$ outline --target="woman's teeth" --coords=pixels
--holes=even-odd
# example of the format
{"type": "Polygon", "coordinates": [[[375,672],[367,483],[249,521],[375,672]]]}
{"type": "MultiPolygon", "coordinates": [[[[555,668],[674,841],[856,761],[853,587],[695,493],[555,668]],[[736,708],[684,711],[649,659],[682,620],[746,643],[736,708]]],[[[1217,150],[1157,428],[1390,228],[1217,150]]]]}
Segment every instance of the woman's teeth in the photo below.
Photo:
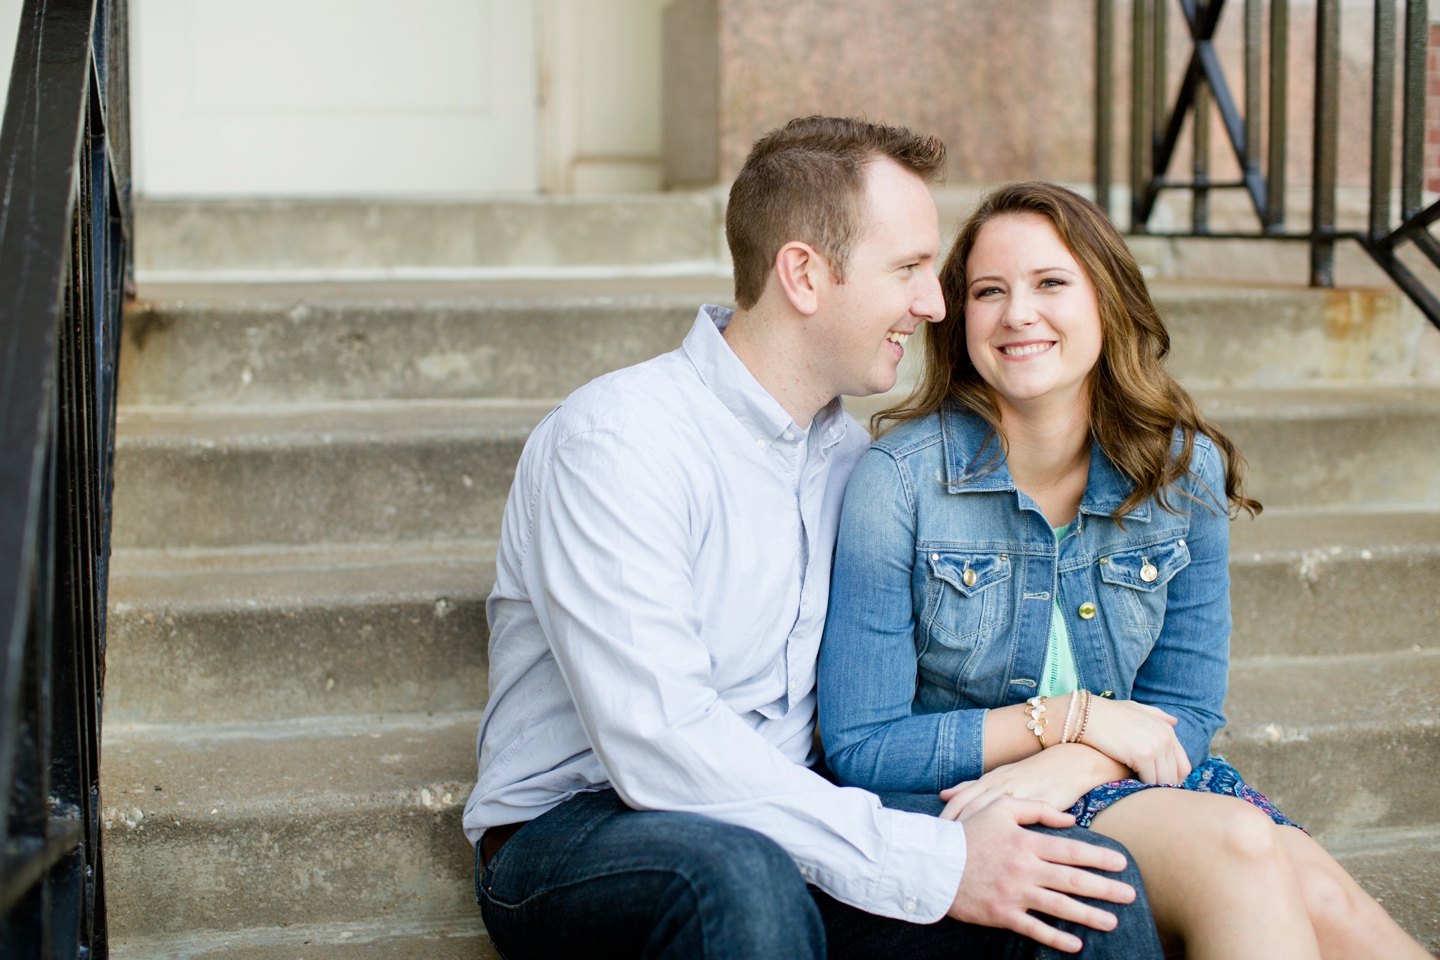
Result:
{"type": "Polygon", "coordinates": [[[1030,355],[1039,353],[1049,349],[1053,345],[1048,342],[1023,345],[1009,346],[1000,347],[1001,352],[1008,356],[1015,357],[1030,355]]]}
{"type": "Polygon", "coordinates": [[[890,331],[885,335],[887,339],[903,347],[906,342],[912,334],[890,331]]]}

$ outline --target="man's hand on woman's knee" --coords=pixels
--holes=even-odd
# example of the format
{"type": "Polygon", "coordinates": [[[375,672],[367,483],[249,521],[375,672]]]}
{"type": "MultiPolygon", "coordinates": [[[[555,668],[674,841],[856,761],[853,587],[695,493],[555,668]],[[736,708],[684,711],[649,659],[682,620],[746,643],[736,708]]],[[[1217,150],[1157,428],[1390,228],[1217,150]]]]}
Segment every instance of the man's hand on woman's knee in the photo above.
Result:
{"type": "Polygon", "coordinates": [[[1124,855],[1107,848],[1024,829],[1030,823],[1055,828],[1072,827],[1074,818],[1042,802],[1004,799],[962,819],[967,837],[967,861],[949,915],[964,922],[1009,929],[1063,952],[1077,953],[1083,946],[1079,938],[1042,922],[1028,911],[1032,910],[1103,931],[1113,930],[1118,922],[1113,914],[1073,899],[1078,896],[1126,905],[1134,900],[1137,892],[1127,883],[1096,875],[1083,867],[1115,872],[1128,866],[1124,855]]]}

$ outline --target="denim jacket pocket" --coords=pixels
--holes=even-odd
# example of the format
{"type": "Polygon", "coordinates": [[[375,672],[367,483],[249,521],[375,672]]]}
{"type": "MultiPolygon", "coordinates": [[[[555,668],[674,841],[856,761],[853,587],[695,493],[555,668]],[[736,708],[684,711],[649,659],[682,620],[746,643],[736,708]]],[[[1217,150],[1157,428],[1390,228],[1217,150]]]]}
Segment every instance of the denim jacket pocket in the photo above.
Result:
{"type": "Polygon", "coordinates": [[[1012,566],[1007,555],[937,551],[927,554],[932,585],[931,615],[927,619],[928,630],[940,644],[952,648],[972,646],[978,638],[1001,621],[1004,591],[992,588],[1009,580],[1012,573],[1012,566]]]}
{"type": "Polygon", "coordinates": [[[1190,554],[1184,539],[1178,538],[1171,541],[1164,541],[1141,548],[1108,555],[1100,559],[1100,577],[1105,584],[1121,588],[1113,593],[1122,608],[1124,621],[1131,627],[1141,631],[1147,641],[1153,642],[1163,625],[1167,599],[1166,586],[1176,574],[1190,564],[1190,554]]]}

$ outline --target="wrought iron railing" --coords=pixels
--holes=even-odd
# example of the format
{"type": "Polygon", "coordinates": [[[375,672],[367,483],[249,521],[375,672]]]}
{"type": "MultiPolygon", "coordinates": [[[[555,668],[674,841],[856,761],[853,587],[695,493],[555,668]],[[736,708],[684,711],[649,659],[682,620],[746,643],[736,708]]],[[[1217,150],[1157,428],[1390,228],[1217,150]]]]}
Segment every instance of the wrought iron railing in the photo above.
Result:
{"type": "Polygon", "coordinates": [[[69,957],[107,956],[100,821],[99,760],[117,346],[129,251],[129,170],[126,9],[124,0],[24,0],[0,143],[0,801],[0,956],[10,960],[69,957]]]}
{"type": "MultiPolygon", "coordinates": [[[[1340,0],[1315,0],[1316,14],[1311,223],[1308,232],[1285,231],[1286,141],[1288,129],[1289,1],[1268,0],[1269,54],[1264,56],[1266,0],[1243,0],[1243,105],[1234,98],[1213,39],[1226,7],[1225,0],[1132,0],[1130,130],[1131,231],[1146,234],[1162,190],[1187,190],[1192,197],[1190,230],[1168,235],[1289,237],[1309,240],[1310,281],[1313,286],[1334,286],[1335,243],[1356,240],[1438,328],[1440,324],[1440,299],[1397,255],[1398,248],[1410,243],[1440,269],[1440,244],[1427,228],[1440,218],[1440,201],[1422,209],[1424,162],[1428,10],[1427,0],[1405,0],[1400,133],[1395,132],[1397,13],[1400,0],[1374,0],[1369,205],[1367,228],[1349,231],[1337,230],[1336,203],[1340,121],[1340,0]],[[1210,192],[1225,189],[1245,190],[1261,227],[1257,233],[1221,233],[1210,229],[1210,192]],[[1168,81],[1167,47],[1170,14],[1179,13],[1190,40],[1190,56],[1179,87],[1171,99],[1168,81]],[[1210,175],[1212,110],[1217,113],[1242,175],[1233,181],[1215,181],[1210,175]],[[1193,156],[1188,180],[1169,176],[1187,117],[1191,118],[1193,156]],[[1397,138],[1400,152],[1400,206],[1398,223],[1391,202],[1397,138]],[[1268,58],[1268,130],[1262,128],[1262,76],[1268,58]]],[[[1112,172],[1114,0],[1097,0],[1096,169],[1097,200],[1109,210],[1112,172]]]]}

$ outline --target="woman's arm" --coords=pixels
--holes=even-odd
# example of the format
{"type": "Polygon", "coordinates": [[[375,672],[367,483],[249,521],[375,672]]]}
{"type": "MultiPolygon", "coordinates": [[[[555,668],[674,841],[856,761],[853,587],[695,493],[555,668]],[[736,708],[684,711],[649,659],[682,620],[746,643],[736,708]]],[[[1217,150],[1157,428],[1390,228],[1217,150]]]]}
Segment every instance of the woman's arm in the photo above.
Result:
{"type": "Polygon", "coordinates": [[[1061,810],[1066,810],[1088,791],[1102,784],[1131,776],[1131,770],[1098,750],[1082,744],[1070,743],[1055,745],[1022,760],[998,766],[977,780],[959,784],[940,793],[947,802],[943,817],[954,820],[962,814],[973,814],[1003,796],[1044,801],[1061,810]]]}
{"type": "Polygon", "coordinates": [[[1210,443],[1197,444],[1191,468],[1202,482],[1191,487],[1201,504],[1173,493],[1175,506],[1190,510],[1191,521],[1186,543],[1192,560],[1169,582],[1165,618],[1159,638],[1137,673],[1131,695],[1135,701],[1157,707],[1178,719],[1174,730],[1193,767],[1208,758],[1210,740],[1225,721],[1222,710],[1227,688],[1231,626],[1228,559],[1229,516],[1225,504],[1224,468],[1219,454],[1210,443]]]}
{"type": "Polygon", "coordinates": [[[912,580],[916,555],[914,497],[896,461],[884,449],[872,448],[862,459],[849,480],[837,543],[828,616],[818,664],[819,722],[829,767],[843,782],[875,791],[934,792],[980,776],[985,766],[985,709],[911,714],[919,665],[914,641],[915,613],[912,607],[912,580]]]}

